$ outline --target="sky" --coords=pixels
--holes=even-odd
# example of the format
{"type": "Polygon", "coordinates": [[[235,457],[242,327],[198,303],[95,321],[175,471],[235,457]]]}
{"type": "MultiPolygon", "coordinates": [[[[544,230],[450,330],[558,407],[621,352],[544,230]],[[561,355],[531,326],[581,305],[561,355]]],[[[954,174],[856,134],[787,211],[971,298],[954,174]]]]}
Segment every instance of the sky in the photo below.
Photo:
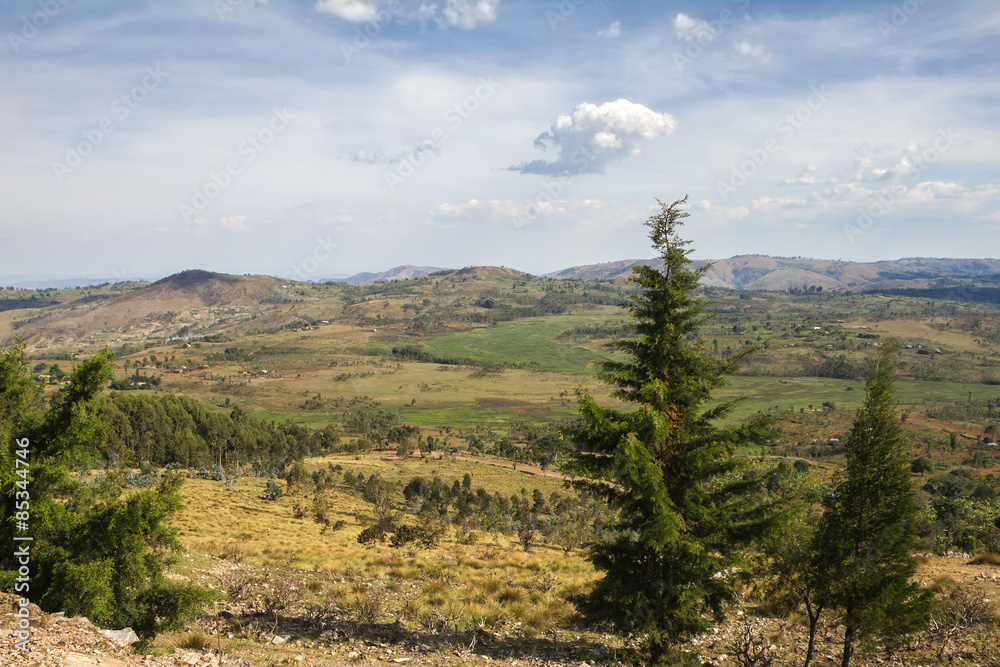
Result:
{"type": "Polygon", "coordinates": [[[409,264],[451,268],[494,264],[540,274],[576,265],[653,256],[644,221],[664,203],[688,197],[683,235],[699,260],[751,253],[860,261],[920,257],[999,257],[1000,239],[1000,4],[994,0],[817,1],[769,0],[648,1],[580,0],[3,0],[0,17],[0,283],[29,277],[104,276],[119,280],[160,277],[189,268],[314,280],[409,264]]]}

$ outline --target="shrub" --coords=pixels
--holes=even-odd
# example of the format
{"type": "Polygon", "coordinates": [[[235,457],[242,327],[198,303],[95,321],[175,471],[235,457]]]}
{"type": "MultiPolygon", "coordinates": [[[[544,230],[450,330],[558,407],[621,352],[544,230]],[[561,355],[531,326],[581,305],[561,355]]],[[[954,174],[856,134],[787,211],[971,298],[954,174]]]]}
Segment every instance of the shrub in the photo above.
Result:
{"type": "Polygon", "coordinates": [[[272,478],[268,478],[263,496],[264,500],[276,501],[284,495],[284,489],[280,486],[272,478]]]}
{"type": "Polygon", "coordinates": [[[358,536],[357,541],[361,544],[367,545],[376,542],[385,542],[386,538],[386,532],[377,524],[364,529],[358,536]]]}

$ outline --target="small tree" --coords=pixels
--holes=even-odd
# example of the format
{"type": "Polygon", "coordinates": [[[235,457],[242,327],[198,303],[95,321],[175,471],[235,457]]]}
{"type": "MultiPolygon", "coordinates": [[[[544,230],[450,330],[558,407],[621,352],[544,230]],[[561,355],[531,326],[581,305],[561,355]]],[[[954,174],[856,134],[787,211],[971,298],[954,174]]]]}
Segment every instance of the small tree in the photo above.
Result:
{"type": "Polygon", "coordinates": [[[181,548],[169,520],[181,508],[180,477],[167,474],[155,489],[124,495],[121,473],[112,473],[90,487],[69,474],[70,467],[87,467],[99,453],[108,427],[100,417],[101,392],[111,379],[113,355],[108,349],[79,364],[70,375],[70,382],[58,391],[43,411],[38,399],[38,387],[27,376],[23,345],[20,341],[13,348],[0,349],[0,499],[3,503],[3,535],[0,539],[0,582],[12,584],[22,564],[15,556],[15,535],[16,500],[29,497],[14,461],[17,448],[23,446],[27,452],[16,457],[30,459],[30,493],[32,550],[31,594],[43,609],[85,615],[100,625],[130,626],[146,641],[162,630],[178,626],[184,618],[197,612],[210,597],[208,592],[189,583],[175,584],[164,576],[172,551],[181,548]]]}
{"type": "Polygon", "coordinates": [[[825,574],[820,599],[828,606],[842,611],[845,630],[841,667],[848,667],[856,645],[878,637],[889,639],[913,632],[928,623],[932,596],[930,592],[921,593],[913,579],[915,567],[911,552],[916,534],[917,496],[910,478],[910,463],[904,453],[907,442],[895,403],[892,360],[899,350],[893,341],[880,347],[877,359],[870,369],[865,402],[856,414],[852,428],[845,441],[846,469],[834,489],[824,500],[825,509],[814,542],[814,569],[825,574]]]}
{"type": "Polygon", "coordinates": [[[565,432],[579,447],[567,467],[571,473],[593,479],[577,484],[606,499],[618,512],[617,529],[611,537],[593,544],[591,559],[604,576],[589,595],[580,600],[582,610],[595,620],[605,620],[625,631],[648,633],[648,651],[653,664],[686,654],[670,654],[672,644],[707,628],[706,610],[721,618],[723,603],[731,598],[731,579],[718,575],[739,563],[735,548],[770,523],[770,509],[756,493],[762,480],[731,454],[735,445],[762,438],[767,421],[759,420],[734,429],[719,428],[714,423],[734,406],[734,401],[710,407],[713,391],[724,384],[723,375],[735,369],[745,352],[725,361],[708,357],[700,343],[689,342],[708,316],[703,303],[693,294],[706,267],[693,271],[677,229],[686,215],[682,200],[660,205],[662,211],[648,219],[649,236],[664,265],[662,269],[646,266],[634,266],[632,279],[641,289],[629,302],[634,337],[614,341],[612,348],[626,354],[628,360],[600,362],[600,378],[615,387],[613,395],[638,407],[629,411],[601,408],[584,388],[577,391],[583,425],[565,432]]]}

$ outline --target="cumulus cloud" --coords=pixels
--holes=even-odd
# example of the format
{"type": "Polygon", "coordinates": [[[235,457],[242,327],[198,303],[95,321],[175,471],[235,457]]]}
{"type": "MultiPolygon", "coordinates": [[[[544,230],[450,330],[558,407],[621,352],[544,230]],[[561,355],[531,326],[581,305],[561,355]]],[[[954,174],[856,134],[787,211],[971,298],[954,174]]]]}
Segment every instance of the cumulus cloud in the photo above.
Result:
{"type": "Polygon", "coordinates": [[[361,23],[375,19],[379,13],[376,3],[365,0],[318,0],[316,7],[319,12],[330,14],[336,17],[350,22],[361,23]]]}
{"type": "Polygon", "coordinates": [[[772,54],[762,45],[753,43],[745,39],[737,42],[734,46],[735,52],[741,57],[752,60],[762,64],[766,64],[770,62],[772,58],[772,54]]]}
{"type": "Polygon", "coordinates": [[[222,227],[227,230],[233,232],[248,232],[249,228],[245,225],[247,219],[245,215],[237,215],[230,217],[224,217],[220,219],[222,227]]]}
{"type": "Polygon", "coordinates": [[[442,29],[457,28],[470,30],[496,21],[500,0],[449,0],[442,6],[435,3],[422,2],[417,7],[407,6],[385,0],[317,0],[316,7],[317,11],[349,22],[358,23],[383,20],[391,14],[393,19],[403,22],[417,21],[423,23],[433,23],[442,29]]]}
{"type": "Polygon", "coordinates": [[[596,34],[600,37],[608,39],[616,39],[621,35],[623,24],[619,21],[614,21],[608,26],[599,30],[596,34]]]}
{"type": "Polygon", "coordinates": [[[643,143],[656,137],[668,135],[676,129],[676,119],[669,114],[654,111],[643,105],[624,99],[599,104],[585,103],[578,105],[571,114],[559,116],[548,132],[539,135],[534,143],[537,148],[556,151],[559,155],[554,161],[536,160],[508,168],[523,173],[558,175],[588,173],[604,173],[609,164],[640,153],[643,143]]]}
{"type": "Polygon", "coordinates": [[[466,29],[472,29],[482,25],[494,22],[497,18],[497,10],[500,0],[480,0],[476,1],[462,0],[449,0],[443,12],[444,20],[448,26],[466,29]]]}

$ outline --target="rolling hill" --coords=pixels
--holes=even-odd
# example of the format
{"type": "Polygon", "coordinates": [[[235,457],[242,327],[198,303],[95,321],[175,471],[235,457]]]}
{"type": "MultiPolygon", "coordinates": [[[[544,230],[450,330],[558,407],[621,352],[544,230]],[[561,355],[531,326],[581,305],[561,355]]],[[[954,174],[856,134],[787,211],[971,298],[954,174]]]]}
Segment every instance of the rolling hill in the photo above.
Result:
{"type": "Polygon", "coordinates": [[[188,270],[149,284],[143,284],[118,291],[103,291],[88,296],[73,291],[69,300],[44,307],[5,312],[6,317],[0,320],[0,343],[10,344],[15,334],[38,343],[79,341],[98,332],[118,332],[121,336],[107,340],[113,342],[138,336],[165,336],[208,335],[221,328],[244,331],[273,329],[296,320],[300,310],[281,305],[303,300],[292,298],[296,286],[272,277],[260,276],[235,276],[199,270],[188,270]]]}

